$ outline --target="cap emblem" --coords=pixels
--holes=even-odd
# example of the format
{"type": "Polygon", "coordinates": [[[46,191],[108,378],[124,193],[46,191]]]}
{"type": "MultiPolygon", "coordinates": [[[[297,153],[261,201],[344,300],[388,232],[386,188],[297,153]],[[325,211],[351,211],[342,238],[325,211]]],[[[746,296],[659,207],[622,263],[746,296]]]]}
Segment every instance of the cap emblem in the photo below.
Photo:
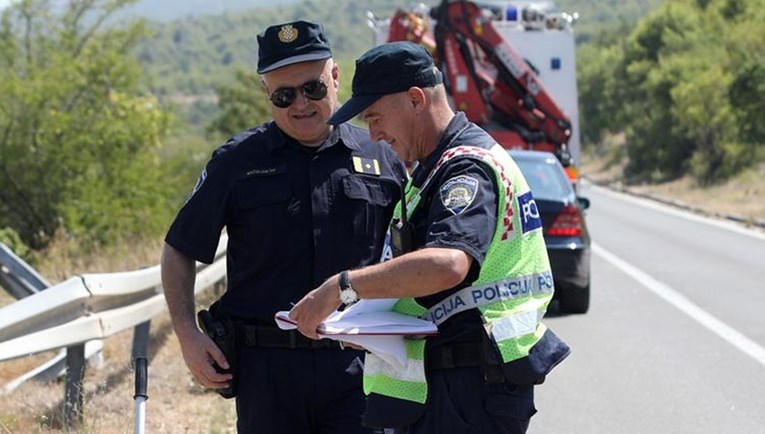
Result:
{"type": "Polygon", "coordinates": [[[285,25],[281,27],[280,31],[278,33],[278,37],[281,42],[286,43],[290,43],[297,39],[298,35],[298,30],[290,24],[289,25],[285,25]]]}

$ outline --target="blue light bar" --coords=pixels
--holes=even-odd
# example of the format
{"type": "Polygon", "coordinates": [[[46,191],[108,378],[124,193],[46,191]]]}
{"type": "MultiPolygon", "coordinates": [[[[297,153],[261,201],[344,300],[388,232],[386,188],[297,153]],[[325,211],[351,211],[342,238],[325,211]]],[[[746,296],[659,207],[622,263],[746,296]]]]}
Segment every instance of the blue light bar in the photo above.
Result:
{"type": "Polygon", "coordinates": [[[506,10],[506,20],[509,21],[518,21],[518,11],[517,7],[513,6],[509,6],[506,10]]]}

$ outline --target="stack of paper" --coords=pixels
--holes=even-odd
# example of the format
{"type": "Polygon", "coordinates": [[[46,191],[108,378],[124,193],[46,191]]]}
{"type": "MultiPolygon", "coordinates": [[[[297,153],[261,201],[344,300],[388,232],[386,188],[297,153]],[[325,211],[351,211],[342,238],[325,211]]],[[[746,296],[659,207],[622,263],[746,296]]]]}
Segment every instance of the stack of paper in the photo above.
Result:
{"type": "MultiPolygon", "coordinates": [[[[335,311],[318,327],[317,331],[320,337],[346,342],[364,347],[368,351],[374,353],[390,364],[398,368],[406,367],[406,350],[404,342],[405,337],[416,337],[434,335],[438,333],[437,325],[429,321],[391,311],[397,299],[374,299],[372,300],[362,300],[343,311],[335,311]]],[[[289,312],[281,311],[276,314],[275,319],[278,326],[285,330],[297,328],[295,322],[289,318],[289,312]]]]}
{"type": "Polygon", "coordinates": [[[390,311],[381,312],[366,312],[361,315],[328,320],[321,324],[318,328],[319,333],[327,335],[426,335],[437,333],[437,328],[432,322],[390,311]]]}

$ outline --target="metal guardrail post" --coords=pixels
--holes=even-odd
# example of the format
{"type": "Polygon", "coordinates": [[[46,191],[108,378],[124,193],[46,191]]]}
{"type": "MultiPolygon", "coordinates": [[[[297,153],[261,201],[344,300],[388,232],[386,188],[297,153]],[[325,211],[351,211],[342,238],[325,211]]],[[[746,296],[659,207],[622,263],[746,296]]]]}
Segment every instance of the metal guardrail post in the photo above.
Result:
{"type": "Polygon", "coordinates": [[[67,365],[65,386],[64,409],[64,426],[68,428],[75,428],[80,427],[83,421],[83,381],[85,369],[85,345],[81,344],[67,348],[66,365],[67,365]]]}
{"type": "Polygon", "coordinates": [[[32,267],[20,258],[8,247],[4,243],[0,243],[0,285],[8,291],[14,298],[19,299],[32,295],[49,287],[49,283],[32,267]]]}
{"type": "Polygon", "coordinates": [[[148,357],[148,348],[150,336],[150,320],[149,320],[135,326],[134,328],[132,346],[132,358],[135,360],[140,357],[148,357]]]}
{"type": "Polygon", "coordinates": [[[31,295],[29,292],[29,288],[25,287],[11,272],[7,271],[5,265],[0,265],[0,287],[4,288],[11,296],[17,300],[31,295]]]}

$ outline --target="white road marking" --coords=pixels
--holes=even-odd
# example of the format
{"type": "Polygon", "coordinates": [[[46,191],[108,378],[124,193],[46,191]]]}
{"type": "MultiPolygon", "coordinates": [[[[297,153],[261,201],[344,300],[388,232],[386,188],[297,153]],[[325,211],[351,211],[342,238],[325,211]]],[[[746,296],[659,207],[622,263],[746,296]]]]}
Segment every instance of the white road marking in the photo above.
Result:
{"type": "Polygon", "coordinates": [[[701,308],[679,292],[666,284],[659,281],[613,254],[596,243],[592,243],[592,251],[606,260],[636,280],[648,289],[735,347],[765,366],[765,348],[745,336],[701,308]]]}
{"type": "Polygon", "coordinates": [[[680,210],[674,207],[644,198],[634,196],[626,193],[618,192],[593,184],[588,184],[587,188],[597,190],[598,194],[608,195],[622,200],[626,200],[643,206],[692,221],[703,223],[755,238],[765,240],[765,233],[753,228],[747,228],[737,223],[694,214],[689,211],[680,210]]]}

